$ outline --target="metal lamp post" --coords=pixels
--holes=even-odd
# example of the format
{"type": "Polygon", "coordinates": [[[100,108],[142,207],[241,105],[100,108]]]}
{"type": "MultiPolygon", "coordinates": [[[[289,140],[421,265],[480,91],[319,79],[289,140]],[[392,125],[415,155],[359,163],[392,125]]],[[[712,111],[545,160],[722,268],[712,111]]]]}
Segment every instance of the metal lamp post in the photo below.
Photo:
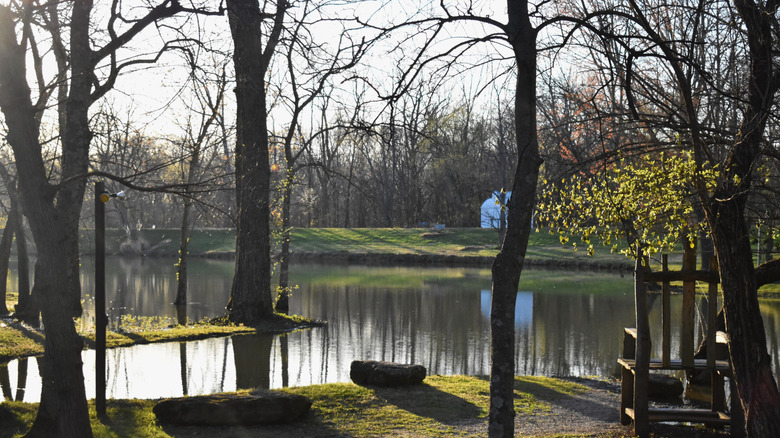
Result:
{"type": "Polygon", "coordinates": [[[96,363],[95,367],[96,381],[96,390],[95,403],[97,416],[103,420],[106,416],[106,333],[107,323],[105,289],[105,203],[114,197],[124,200],[124,191],[116,194],[109,194],[105,189],[104,181],[96,181],[95,186],[95,304],[95,323],[96,363]]]}
{"type": "Polygon", "coordinates": [[[95,296],[95,321],[96,363],[95,367],[96,379],[96,392],[95,403],[97,416],[102,419],[106,417],[106,328],[107,324],[105,300],[105,204],[110,198],[105,191],[104,182],[99,181],[95,183],[95,296]]]}

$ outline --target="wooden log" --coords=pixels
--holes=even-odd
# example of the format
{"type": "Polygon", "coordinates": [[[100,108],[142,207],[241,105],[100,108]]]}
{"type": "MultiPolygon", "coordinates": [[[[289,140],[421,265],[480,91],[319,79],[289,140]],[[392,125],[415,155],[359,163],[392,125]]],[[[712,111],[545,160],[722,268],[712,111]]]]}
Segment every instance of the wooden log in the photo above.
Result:
{"type": "Polygon", "coordinates": [[[362,385],[387,386],[391,387],[421,384],[426,376],[426,370],[424,366],[419,365],[372,361],[352,361],[350,369],[350,377],[355,384],[362,385]]]}

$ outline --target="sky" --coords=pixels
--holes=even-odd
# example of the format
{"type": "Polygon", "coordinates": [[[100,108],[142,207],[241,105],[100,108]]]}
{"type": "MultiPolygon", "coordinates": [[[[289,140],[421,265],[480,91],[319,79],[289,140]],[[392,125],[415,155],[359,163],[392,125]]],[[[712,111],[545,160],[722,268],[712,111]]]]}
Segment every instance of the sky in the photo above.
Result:
{"type": "MultiPolygon", "coordinates": [[[[187,111],[187,91],[184,87],[188,80],[189,70],[184,59],[178,51],[163,55],[157,64],[131,69],[122,74],[101,104],[113,106],[115,113],[129,117],[150,136],[178,136],[182,129],[178,125],[185,119],[187,111]]],[[[327,3],[322,11],[323,15],[347,21],[317,21],[309,26],[313,40],[332,51],[343,28],[349,28],[354,38],[370,38],[376,34],[375,30],[361,28],[360,22],[375,23],[379,26],[403,21],[405,17],[414,19],[441,12],[439,1],[385,0],[365,1],[340,0],[327,3]]],[[[119,53],[120,60],[134,59],[154,54],[165,40],[174,37],[203,35],[200,39],[221,54],[211,54],[205,49],[196,49],[199,59],[209,62],[230,56],[232,45],[226,16],[188,16],[187,19],[169,19],[162,25],[151,27],[135,39],[130,46],[119,53]]],[[[423,43],[425,36],[412,27],[405,27],[375,44],[361,63],[349,76],[361,76],[372,83],[367,89],[387,93],[391,90],[401,68],[423,43]]],[[[496,72],[495,65],[486,65],[467,71],[455,71],[450,80],[451,97],[473,93],[484,88],[496,72]]],[[[448,37],[433,47],[433,52],[444,50],[453,42],[466,35],[481,35],[495,30],[472,24],[451,26],[442,34],[448,37]]],[[[97,42],[106,35],[107,10],[105,2],[96,2],[96,10],[93,15],[94,37],[97,42]]],[[[501,21],[505,12],[505,2],[483,1],[472,2],[476,11],[501,21]]],[[[289,123],[289,113],[278,105],[273,108],[271,126],[281,127],[289,123]]],[[[483,45],[471,56],[462,59],[472,61],[495,55],[496,45],[483,45]]],[[[138,0],[124,2],[126,17],[139,16],[143,11],[138,0]]],[[[343,77],[334,82],[342,88],[340,100],[348,101],[354,90],[354,83],[342,82],[343,77]]],[[[52,78],[56,72],[56,67],[49,52],[44,67],[47,78],[52,78]]],[[[287,79],[279,73],[270,76],[271,83],[289,93],[289,89],[284,89],[287,79]]],[[[274,67],[278,73],[284,66],[284,59],[278,52],[274,59],[274,67]]],[[[43,53],[48,50],[48,35],[39,34],[38,39],[43,53]]],[[[227,120],[233,120],[232,93],[228,93],[227,120]]],[[[55,131],[53,111],[49,111],[48,125],[55,131]]],[[[291,13],[299,15],[304,11],[299,1],[291,13]]],[[[450,12],[456,13],[466,7],[451,6],[450,12]]],[[[28,62],[28,74],[33,80],[32,62],[28,62]]],[[[307,62],[301,58],[297,63],[303,67],[307,62]]],[[[313,22],[319,16],[315,13],[309,16],[313,22]]],[[[383,104],[376,104],[373,111],[383,108],[383,104]]],[[[93,114],[101,105],[93,105],[93,114]]],[[[228,68],[232,70],[232,62],[227,62],[228,68]]],[[[7,4],[9,0],[0,0],[0,3],[7,4]]]]}

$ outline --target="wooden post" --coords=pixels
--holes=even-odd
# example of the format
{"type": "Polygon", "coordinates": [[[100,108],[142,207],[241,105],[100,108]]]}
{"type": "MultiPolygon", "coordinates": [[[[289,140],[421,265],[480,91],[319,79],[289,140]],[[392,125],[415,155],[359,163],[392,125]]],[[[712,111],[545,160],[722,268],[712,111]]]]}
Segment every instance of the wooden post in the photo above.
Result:
{"type": "MultiPolygon", "coordinates": [[[[714,370],[717,353],[717,330],[716,323],[718,307],[718,284],[710,282],[708,285],[708,302],[706,346],[707,350],[707,367],[710,371],[714,370]]],[[[710,264],[709,271],[717,271],[717,259],[713,256],[710,260],[710,264]]]]}
{"type": "MultiPolygon", "coordinates": [[[[671,322],[670,299],[670,282],[665,279],[662,283],[662,365],[667,368],[670,364],[671,336],[671,322]]],[[[668,271],[668,254],[662,254],[662,270],[665,275],[668,271]]]]}
{"type": "MultiPolygon", "coordinates": [[[[695,290],[696,284],[694,280],[685,280],[683,283],[683,303],[681,325],[680,356],[683,367],[693,367],[694,363],[695,305],[695,290]]],[[[691,241],[685,240],[684,247],[683,272],[687,272],[696,270],[696,256],[695,241],[691,241]]]]}
{"type": "MultiPolygon", "coordinates": [[[[715,370],[715,366],[717,357],[717,329],[716,324],[718,305],[717,297],[718,283],[708,282],[708,303],[707,322],[706,349],[707,369],[711,374],[711,407],[712,411],[725,411],[726,405],[724,382],[724,376],[715,370]]],[[[713,272],[717,270],[717,260],[713,255],[709,262],[709,270],[713,272]]]]}
{"type": "MultiPolygon", "coordinates": [[[[621,395],[620,410],[621,424],[626,425],[631,424],[632,419],[626,409],[634,409],[634,375],[632,369],[621,365],[621,395]]],[[[630,328],[624,328],[623,353],[621,358],[628,359],[636,359],[636,329],[630,328]]]]}
{"type": "Polygon", "coordinates": [[[107,326],[105,304],[105,213],[104,198],[105,189],[103,181],[97,181],[95,185],[95,276],[95,337],[96,363],[95,367],[96,387],[95,405],[98,418],[102,419],[106,417],[106,327],[107,326]]]}
{"type": "Polygon", "coordinates": [[[637,246],[637,258],[635,266],[635,306],[637,335],[636,358],[634,385],[634,433],[641,437],[649,437],[649,430],[648,393],[649,366],[651,346],[646,288],[644,278],[645,266],[643,266],[644,255],[641,249],[637,246]]]}

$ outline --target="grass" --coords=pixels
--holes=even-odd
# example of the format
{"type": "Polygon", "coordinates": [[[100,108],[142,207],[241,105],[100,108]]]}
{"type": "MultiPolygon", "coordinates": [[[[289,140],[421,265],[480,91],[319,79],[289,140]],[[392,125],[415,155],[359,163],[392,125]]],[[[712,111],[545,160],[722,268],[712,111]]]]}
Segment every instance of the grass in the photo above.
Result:
{"type": "MultiPolygon", "coordinates": [[[[403,254],[459,256],[478,257],[495,257],[498,252],[498,235],[496,230],[476,228],[456,228],[439,231],[417,228],[382,228],[360,229],[324,228],[293,229],[291,243],[293,252],[309,253],[323,252],[330,253],[403,254]]],[[[557,237],[545,232],[532,232],[529,238],[527,258],[566,260],[575,259],[587,259],[597,263],[605,261],[627,263],[627,259],[622,255],[610,253],[609,248],[598,246],[593,256],[588,256],[587,251],[576,251],[570,246],[562,245],[557,237]]]]}
{"type": "MultiPolygon", "coordinates": [[[[92,428],[95,437],[136,437],[209,436],[241,437],[300,436],[314,437],[323,436],[374,437],[387,436],[430,437],[483,437],[488,408],[489,383],[486,377],[470,376],[429,376],[423,385],[401,388],[362,387],[349,383],[340,383],[287,388],[282,391],[306,396],[314,402],[308,417],[295,424],[249,427],[182,427],[158,424],[152,410],[155,400],[108,400],[107,419],[104,423],[98,421],[91,403],[92,428]],[[469,424],[483,427],[479,432],[466,432],[457,425],[469,424]]],[[[585,392],[588,388],[578,384],[546,377],[517,377],[515,381],[515,405],[518,415],[544,414],[550,411],[550,401],[585,392]]],[[[12,437],[24,432],[32,422],[37,405],[28,403],[6,402],[0,408],[0,437],[12,437]]]]}
{"type": "MultiPolygon", "coordinates": [[[[291,243],[293,252],[302,253],[406,254],[481,257],[494,257],[498,251],[498,234],[496,230],[476,228],[453,228],[437,231],[425,228],[295,228],[292,233],[291,243]]],[[[608,248],[598,246],[594,256],[589,257],[586,250],[574,251],[571,246],[561,245],[557,236],[544,232],[531,232],[527,257],[532,258],[581,259],[588,258],[597,262],[604,260],[626,262],[625,256],[611,254],[608,248]]],[[[235,229],[206,229],[194,231],[189,242],[189,252],[193,255],[213,253],[229,253],[235,250],[235,229]]],[[[141,236],[153,246],[167,240],[172,240],[163,246],[167,253],[176,254],[178,249],[179,230],[173,229],[141,230],[141,236]]],[[[109,229],[106,233],[106,250],[108,254],[117,253],[120,245],[126,238],[123,230],[109,229]]],[[[94,250],[92,230],[82,230],[82,253],[89,254],[94,250]]]]}
{"type": "Polygon", "coordinates": [[[26,328],[22,326],[5,326],[0,329],[0,364],[21,357],[38,355],[43,353],[43,336],[37,332],[26,328]]]}
{"type": "MultiPolygon", "coordinates": [[[[199,254],[209,252],[229,252],[235,250],[235,229],[203,229],[194,231],[188,244],[189,254],[199,254]]],[[[152,245],[161,244],[166,253],[177,254],[179,246],[180,230],[176,229],[145,229],[140,232],[140,236],[152,245]]],[[[107,229],[105,239],[107,254],[113,254],[118,252],[120,244],[127,239],[124,229],[107,229]]],[[[94,250],[94,230],[84,228],[81,232],[80,246],[82,254],[92,254],[94,250]]]]}
{"type": "Polygon", "coordinates": [[[432,231],[428,229],[404,228],[344,229],[340,228],[294,228],[291,240],[294,252],[337,252],[360,253],[401,254],[427,254],[493,256],[498,252],[497,234],[495,230],[472,228],[467,228],[452,230],[432,231]]]}

